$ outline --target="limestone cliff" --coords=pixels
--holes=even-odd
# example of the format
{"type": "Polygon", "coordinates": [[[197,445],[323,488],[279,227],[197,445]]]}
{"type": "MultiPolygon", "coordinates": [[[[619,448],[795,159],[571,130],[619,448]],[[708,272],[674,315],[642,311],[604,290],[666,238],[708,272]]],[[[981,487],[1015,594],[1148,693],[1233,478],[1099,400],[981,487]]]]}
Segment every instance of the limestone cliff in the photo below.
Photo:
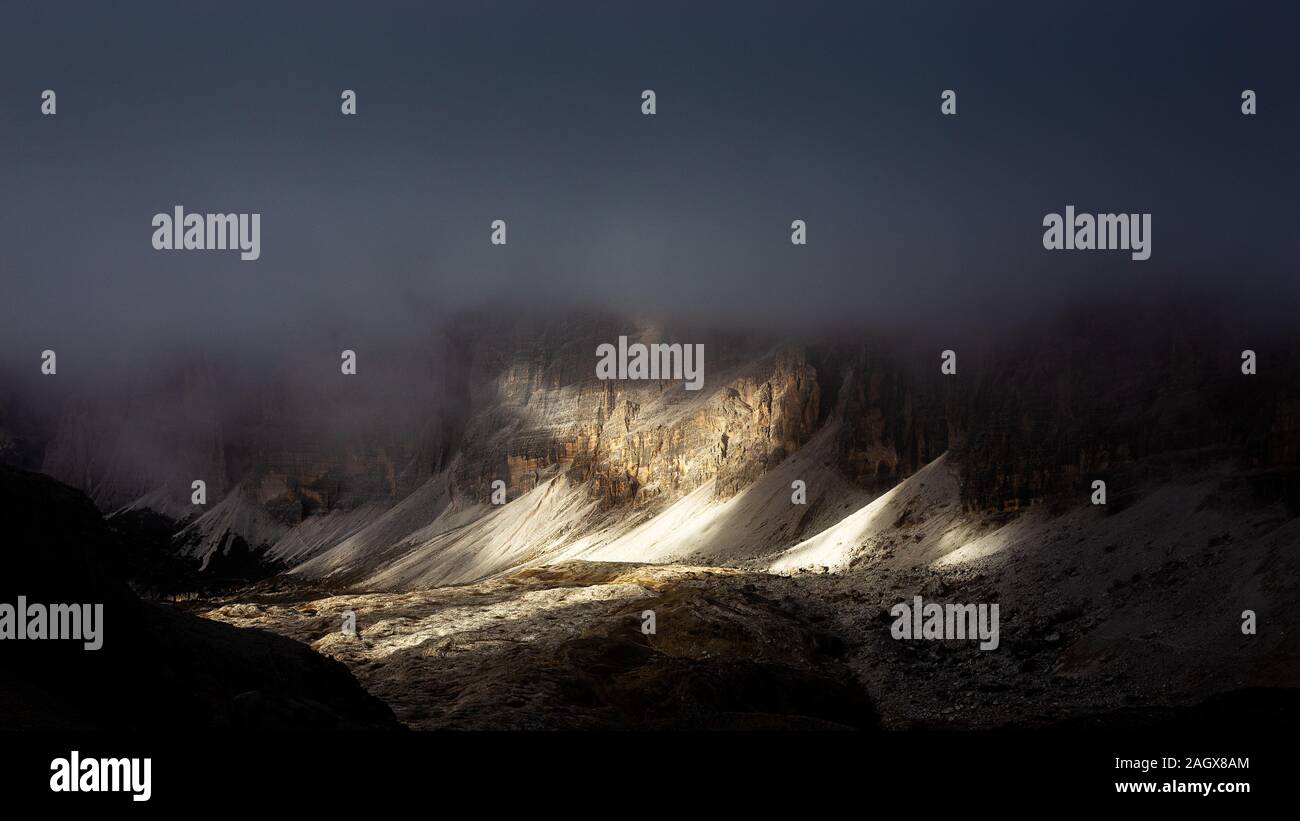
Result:
{"type": "Polygon", "coordinates": [[[1233,338],[1213,330],[1167,323],[1136,334],[1122,322],[1083,318],[963,349],[957,375],[941,375],[937,349],[847,338],[799,340],[780,334],[744,334],[583,314],[555,317],[473,314],[433,334],[423,348],[367,352],[358,376],[341,376],[324,353],[316,370],[259,382],[202,362],[152,382],[134,383],[110,399],[69,401],[44,445],[44,470],[86,491],[103,510],[151,508],[178,521],[177,545],[204,562],[235,547],[337,581],[377,580],[396,586],[467,581],[548,557],[647,560],[684,557],[720,563],[761,562],[838,523],[948,453],[944,470],[967,517],[1079,501],[1096,477],[1110,482],[1114,509],[1122,508],[1142,482],[1230,459],[1259,475],[1262,491],[1300,502],[1295,475],[1300,447],[1300,352],[1294,343],[1259,342],[1260,374],[1242,375],[1233,338]],[[697,392],[674,380],[600,380],[595,369],[597,347],[624,335],[631,341],[704,344],[704,380],[697,392]],[[189,499],[192,478],[207,480],[209,503],[197,508],[189,499]],[[806,507],[789,501],[796,481],[809,489],[806,507]],[[506,508],[492,504],[493,482],[506,484],[506,508]]]}

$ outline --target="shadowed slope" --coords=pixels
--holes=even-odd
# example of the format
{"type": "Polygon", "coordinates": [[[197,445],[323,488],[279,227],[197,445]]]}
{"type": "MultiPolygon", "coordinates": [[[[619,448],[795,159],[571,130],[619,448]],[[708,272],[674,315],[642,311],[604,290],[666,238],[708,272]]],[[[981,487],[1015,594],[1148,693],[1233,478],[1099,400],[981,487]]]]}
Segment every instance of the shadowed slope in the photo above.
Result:
{"type": "Polygon", "coordinates": [[[363,692],[344,666],[324,658],[297,642],[264,632],[239,630],[138,600],[118,578],[121,546],[86,496],[47,477],[0,467],[0,517],[5,533],[5,572],[0,578],[0,602],[15,604],[21,595],[30,603],[103,604],[102,649],[86,651],[82,641],[6,640],[0,643],[0,729],[152,729],[156,730],[220,728],[299,729],[321,728],[394,729],[398,727],[386,705],[363,692]]]}

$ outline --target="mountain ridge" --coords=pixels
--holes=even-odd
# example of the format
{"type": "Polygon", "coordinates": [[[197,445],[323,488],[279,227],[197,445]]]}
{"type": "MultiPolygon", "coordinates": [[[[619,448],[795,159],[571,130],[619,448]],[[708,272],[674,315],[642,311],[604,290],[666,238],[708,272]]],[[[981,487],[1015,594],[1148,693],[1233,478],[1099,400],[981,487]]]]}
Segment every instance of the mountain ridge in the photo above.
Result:
{"type": "MultiPolygon", "coordinates": [[[[105,501],[142,490],[114,511],[148,509],[176,519],[176,549],[202,563],[238,548],[274,570],[345,584],[392,585],[466,583],[552,558],[679,559],[783,570],[851,564],[853,551],[827,548],[847,521],[943,460],[950,517],[963,516],[962,533],[977,534],[984,519],[1084,500],[1093,479],[1107,479],[1115,507],[1126,505],[1144,477],[1160,476],[1162,454],[1198,454],[1196,465],[1237,458],[1243,469],[1275,469],[1278,493],[1298,503],[1294,466],[1300,459],[1300,388],[1284,377],[1300,363],[1295,343],[1262,350],[1265,372],[1243,376],[1215,337],[1178,325],[1152,332],[1162,343],[1138,348],[1115,335],[1115,323],[1082,320],[1067,328],[1068,340],[1017,337],[1011,347],[963,350],[957,375],[945,376],[916,349],[849,340],[778,341],[757,335],[717,334],[602,316],[526,318],[481,315],[451,324],[435,347],[446,355],[436,385],[450,386],[425,413],[405,399],[435,392],[433,384],[406,382],[399,362],[379,365],[388,394],[365,382],[322,388],[280,383],[240,397],[222,395],[218,368],[162,382],[182,389],[156,408],[209,408],[201,399],[219,394],[231,413],[188,411],[155,448],[174,454],[162,485],[124,469],[120,458],[142,434],[111,435],[115,421],[88,432],[84,402],[65,414],[46,444],[46,469],[105,501]],[[706,340],[705,390],[689,391],[675,381],[601,381],[595,374],[595,348],[617,332],[638,340],[706,340]],[[346,399],[336,416],[302,416],[308,400],[332,394],[346,399]],[[213,506],[188,504],[189,475],[208,476],[213,506]],[[495,480],[506,483],[507,504],[490,504],[495,480]],[[795,481],[804,481],[807,505],[792,504],[795,481]],[[400,407],[400,424],[383,422],[389,406],[400,407]]],[[[141,406],[148,391],[136,389],[129,406],[141,406]]]]}

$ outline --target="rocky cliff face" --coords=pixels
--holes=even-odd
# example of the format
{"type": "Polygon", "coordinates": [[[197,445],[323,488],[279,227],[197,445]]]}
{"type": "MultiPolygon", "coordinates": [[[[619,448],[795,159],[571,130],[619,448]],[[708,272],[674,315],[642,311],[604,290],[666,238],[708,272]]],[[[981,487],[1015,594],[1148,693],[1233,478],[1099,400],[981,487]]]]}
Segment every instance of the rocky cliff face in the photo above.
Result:
{"type": "Polygon", "coordinates": [[[951,391],[938,371],[935,353],[902,352],[875,344],[816,347],[812,349],[822,381],[838,386],[831,413],[840,423],[837,445],[837,466],[854,482],[879,494],[941,456],[948,448],[948,416],[947,399],[951,391]]]}
{"type": "Polygon", "coordinates": [[[459,444],[464,457],[455,482],[463,495],[486,500],[493,480],[505,480],[512,498],[558,472],[585,484],[608,507],[645,505],[659,497],[687,493],[714,479],[718,496],[732,495],[803,444],[821,423],[818,375],[800,348],[768,348],[738,340],[643,328],[632,330],[609,325],[595,329],[581,328],[550,351],[539,346],[533,334],[525,333],[502,344],[483,340],[473,354],[470,421],[459,444]],[[681,381],[600,381],[595,375],[596,347],[623,334],[632,342],[702,342],[705,346],[705,386],[700,392],[686,390],[681,381]]]}
{"type": "MultiPolygon", "coordinates": [[[[107,500],[141,494],[109,523],[137,591],[167,593],[175,571],[192,590],[236,589],[208,617],[283,633],[337,658],[413,727],[472,727],[853,726],[925,727],[1052,724],[1071,703],[1076,718],[1141,704],[1180,705],[1245,686],[1270,687],[1295,681],[1295,636],[1271,628],[1247,639],[1237,629],[1247,607],[1282,625],[1295,621],[1295,542],[1300,520],[1300,344],[1256,340],[1259,373],[1242,374],[1237,336],[1188,324],[1073,322],[959,350],[958,373],[941,375],[938,349],[849,339],[790,341],[586,317],[522,321],[473,317],[447,331],[438,373],[398,367],[405,375],[368,382],[367,355],[356,382],[329,372],[234,391],[230,374],[178,379],[175,391],[132,391],[105,406],[69,403],[44,450],[47,465],[107,500]],[[894,641],[888,629],[890,606],[920,593],[928,599],[1001,602],[1006,653],[953,656],[948,647],[894,641]],[[674,381],[600,381],[595,374],[596,347],[619,338],[705,344],[705,386],[697,393],[674,381]],[[187,502],[194,472],[214,477],[201,516],[187,502]],[[336,629],[343,608],[362,613],[361,636],[344,638],[336,629]],[[660,632],[647,639],[638,626],[645,608],[659,611],[660,632]],[[1088,504],[1091,480],[1108,481],[1108,505],[1088,504]],[[493,481],[506,482],[508,503],[491,504],[493,481]],[[958,708],[951,692],[983,684],[958,708]],[[1189,664],[1185,646],[1207,648],[1189,664]]],[[[220,726],[392,724],[341,675],[285,648],[176,620],[173,612],[135,630],[155,663],[159,643],[214,683],[196,695],[165,693],[168,716],[212,712],[220,726]],[[270,682],[255,660],[283,652],[289,674],[270,682]]],[[[60,519],[69,546],[105,538],[90,502],[51,481],[46,486],[77,500],[60,519]]],[[[20,714],[32,713],[57,681],[2,681],[20,714]]],[[[24,521],[29,541],[49,536],[39,503],[17,499],[8,517],[24,521]]],[[[123,618],[152,618],[130,591],[102,589],[123,618]]],[[[31,432],[7,403],[0,430],[31,432]]],[[[58,566],[39,571],[62,585],[58,566]]],[[[68,692],[56,715],[75,708],[68,692]]]]}
{"type": "Polygon", "coordinates": [[[403,578],[469,578],[537,553],[518,544],[544,531],[548,550],[618,544],[627,530],[687,500],[714,505],[751,495],[729,514],[773,520],[751,535],[780,542],[749,547],[747,557],[780,550],[836,521],[946,454],[962,507],[968,514],[1007,513],[1086,497],[1092,479],[1107,479],[1116,509],[1141,482],[1230,458],[1267,477],[1265,490],[1300,503],[1294,475],[1300,452],[1300,350],[1294,342],[1258,344],[1259,374],[1242,375],[1235,337],[1212,329],[1168,321],[1134,332],[1131,323],[1082,318],[961,351],[957,375],[940,374],[938,351],[845,339],[800,342],[595,316],[533,317],[472,315],[447,328],[423,350],[364,351],[358,376],[342,377],[327,355],[313,372],[254,385],[225,368],[198,365],[155,383],[131,386],[110,402],[70,402],[44,446],[45,471],[87,491],[102,509],[151,508],[183,523],[179,544],[206,563],[211,555],[271,548],[280,561],[303,562],[345,543],[351,558],[369,552],[395,556],[417,544],[455,553],[439,536],[491,515],[492,482],[505,481],[509,501],[529,497],[537,515],[552,517],[545,528],[528,518],[477,536],[475,551],[497,544],[502,556],[443,575],[399,574],[403,578]],[[681,381],[599,380],[595,371],[597,346],[624,336],[632,341],[704,344],[704,389],[690,392],[681,381]],[[815,485],[810,506],[795,516],[783,511],[795,477],[815,485]],[[208,481],[209,504],[198,509],[188,501],[193,477],[208,481]],[[775,479],[796,453],[804,459],[775,479]]]}
{"type": "Polygon", "coordinates": [[[1119,324],[1087,322],[1060,336],[1023,339],[994,356],[970,377],[963,375],[962,394],[951,403],[952,453],[961,470],[964,504],[970,510],[1015,510],[1086,492],[1093,479],[1106,479],[1124,501],[1126,489],[1148,478],[1196,468],[1227,457],[1255,470],[1296,467],[1296,403],[1300,393],[1300,352],[1295,345],[1273,344],[1256,351],[1262,365],[1255,376],[1241,373],[1240,345],[1214,332],[1158,328],[1137,344],[1119,324]]]}

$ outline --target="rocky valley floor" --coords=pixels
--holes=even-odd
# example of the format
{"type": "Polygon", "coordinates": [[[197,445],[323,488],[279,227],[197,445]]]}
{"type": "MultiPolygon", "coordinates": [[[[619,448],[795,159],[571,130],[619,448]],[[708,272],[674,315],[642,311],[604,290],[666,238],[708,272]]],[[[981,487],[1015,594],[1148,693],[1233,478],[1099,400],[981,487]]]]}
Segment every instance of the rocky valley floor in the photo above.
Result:
{"type": "MultiPolygon", "coordinates": [[[[1110,505],[1041,506],[1010,514],[964,515],[955,499],[953,473],[940,461],[775,558],[718,566],[703,560],[719,539],[741,543],[712,517],[703,529],[694,510],[656,538],[696,545],[688,559],[651,563],[579,559],[534,562],[467,584],[383,590],[285,574],[188,607],[207,618],[285,635],[343,663],[410,728],[975,728],[1139,725],[1227,698],[1236,717],[1271,705],[1279,692],[1293,724],[1300,673],[1300,518],[1273,489],[1278,477],[1217,467],[1171,472],[1110,505]],[[918,597],[939,604],[999,605],[998,647],[982,651],[978,641],[895,639],[891,607],[918,597]],[[341,631],[345,611],[356,613],[356,636],[341,631]],[[642,632],[646,611],[654,611],[655,632],[642,632]],[[1254,632],[1242,630],[1248,612],[1254,632]]],[[[740,557],[762,553],[757,544],[733,553],[740,557]]]]}
{"type": "Polygon", "coordinates": [[[770,728],[869,729],[878,723],[868,696],[847,668],[845,643],[822,625],[829,617],[805,609],[791,580],[727,569],[570,561],[558,566],[530,569],[478,584],[405,593],[325,595],[275,581],[207,610],[206,616],[240,626],[262,628],[296,638],[348,665],[366,688],[389,704],[402,722],[419,729],[770,728]],[[356,612],[357,636],[344,635],[339,628],[345,610],[356,612]],[[643,612],[655,611],[655,633],[643,633],[643,612]]]}
{"type": "Polygon", "coordinates": [[[626,728],[980,728],[1149,723],[1220,697],[1267,711],[1259,721],[1276,721],[1270,710],[1279,691],[1294,722],[1294,684],[1300,680],[1300,630],[1295,596],[1297,519],[1274,519],[1268,510],[1204,536],[1205,521],[1167,522],[1198,490],[1171,488],[1112,518],[1089,510],[1024,515],[931,562],[898,562],[899,554],[917,546],[929,516],[900,517],[891,534],[876,533],[851,566],[838,572],[762,572],[716,567],[577,561],[521,570],[474,584],[395,593],[330,593],[291,576],[270,580],[223,599],[192,605],[208,618],[287,635],[341,661],[408,726],[419,729],[626,728]],[[976,642],[895,640],[889,608],[916,595],[938,602],[999,602],[1002,633],[998,650],[980,651],[976,642]],[[1272,626],[1244,636],[1240,613],[1252,603],[1272,626]],[[356,613],[357,636],[344,635],[339,627],[346,610],[356,613]],[[642,632],[644,612],[655,611],[655,634],[642,632]],[[1131,543],[1121,552],[1110,539],[1121,532],[1131,543]],[[1133,541],[1143,521],[1153,534],[1133,541]]]}

